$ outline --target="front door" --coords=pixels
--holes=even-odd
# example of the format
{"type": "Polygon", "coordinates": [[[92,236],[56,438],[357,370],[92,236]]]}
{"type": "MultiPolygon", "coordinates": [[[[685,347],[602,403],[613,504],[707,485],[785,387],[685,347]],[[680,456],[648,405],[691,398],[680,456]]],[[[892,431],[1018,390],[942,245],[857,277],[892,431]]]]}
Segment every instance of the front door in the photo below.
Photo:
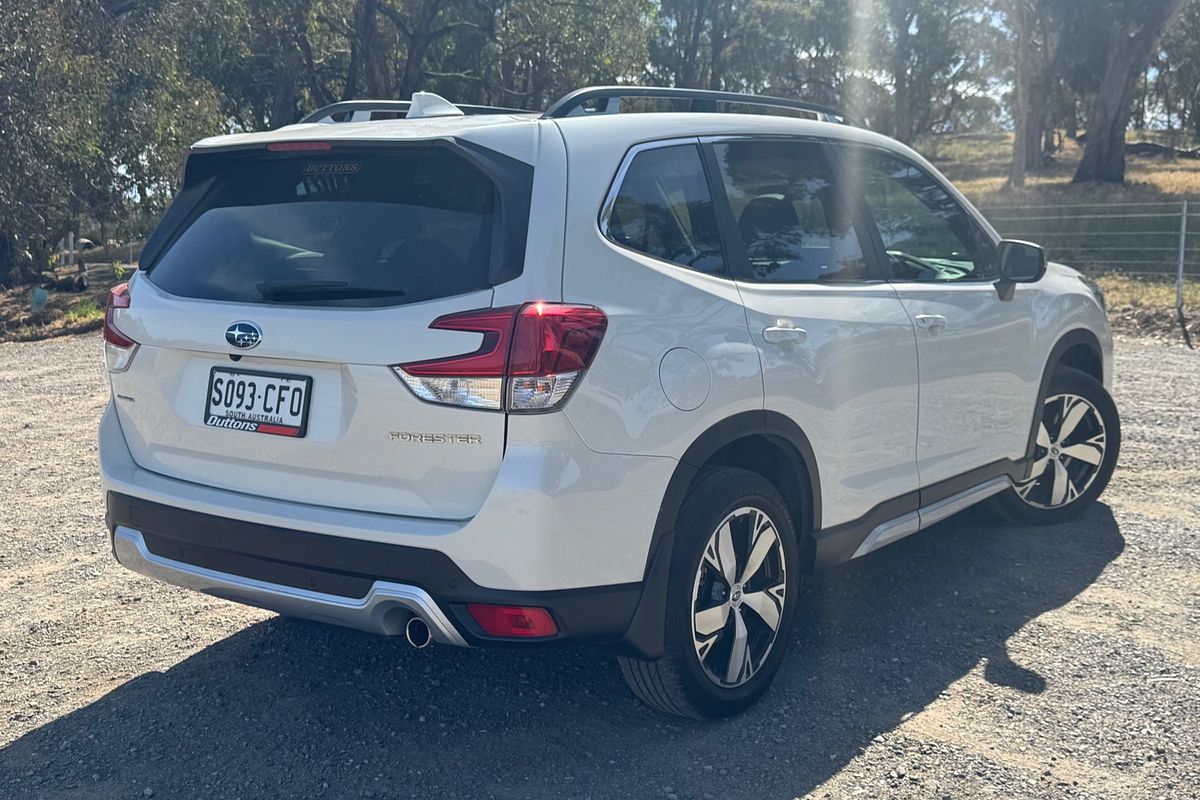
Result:
{"type": "Polygon", "coordinates": [[[1037,393],[1037,370],[1030,369],[1034,338],[1033,287],[997,287],[994,266],[994,243],[955,197],[934,176],[916,164],[893,153],[869,147],[843,147],[843,158],[858,184],[882,241],[891,282],[916,329],[920,390],[917,457],[922,486],[929,486],[975,471],[1010,472],[1024,456],[1030,428],[1030,410],[1037,393]]]}
{"type": "Polygon", "coordinates": [[[706,142],[707,155],[728,200],[720,209],[752,339],[760,350],[766,407],[790,416],[808,436],[821,471],[822,525],[828,527],[860,518],[886,501],[904,498],[912,508],[891,508],[896,514],[916,509],[917,353],[913,327],[893,288],[870,268],[860,236],[861,222],[840,197],[824,144],[806,140],[733,138],[706,142]]]}

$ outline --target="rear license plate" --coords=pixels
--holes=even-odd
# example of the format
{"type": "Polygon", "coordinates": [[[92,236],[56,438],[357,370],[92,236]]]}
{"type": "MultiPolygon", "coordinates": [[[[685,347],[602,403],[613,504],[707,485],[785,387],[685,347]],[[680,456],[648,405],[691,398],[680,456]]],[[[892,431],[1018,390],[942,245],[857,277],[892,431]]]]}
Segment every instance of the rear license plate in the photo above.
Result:
{"type": "Polygon", "coordinates": [[[210,373],[204,419],[206,426],[300,438],[306,435],[308,410],[312,384],[312,377],[212,367],[210,373]]]}

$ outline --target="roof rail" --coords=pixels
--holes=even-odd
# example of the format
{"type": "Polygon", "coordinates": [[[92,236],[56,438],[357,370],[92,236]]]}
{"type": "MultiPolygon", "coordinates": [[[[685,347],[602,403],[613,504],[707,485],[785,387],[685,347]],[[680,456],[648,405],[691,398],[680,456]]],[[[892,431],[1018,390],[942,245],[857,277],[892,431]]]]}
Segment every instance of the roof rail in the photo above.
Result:
{"type": "MultiPolygon", "coordinates": [[[[301,123],[328,123],[369,121],[373,119],[405,119],[412,104],[410,100],[377,100],[363,99],[337,102],[323,107],[302,118],[301,123]]],[[[537,113],[522,109],[477,105],[455,104],[457,108],[467,115],[508,114],[524,114],[537,113]]]]}
{"type": "Polygon", "coordinates": [[[620,113],[620,100],[627,98],[649,98],[690,101],[688,112],[723,112],[721,105],[757,106],[805,112],[820,121],[854,124],[850,116],[835,108],[799,100],[721,91],[664,87],[614,86],[596,86],[579,89],[564,96],[550,106],[543,115],[544,118],[559,118],[589,114],[601,114],[620,113]],[[590,109],[587,104],[595,104],[590,109]]]}

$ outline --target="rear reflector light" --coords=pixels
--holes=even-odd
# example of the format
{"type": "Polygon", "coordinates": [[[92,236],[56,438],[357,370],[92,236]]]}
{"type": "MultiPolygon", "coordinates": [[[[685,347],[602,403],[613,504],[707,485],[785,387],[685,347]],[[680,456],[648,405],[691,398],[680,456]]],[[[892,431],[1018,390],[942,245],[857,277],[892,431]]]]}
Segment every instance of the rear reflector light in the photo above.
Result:
{"type": "Polygon", "coordinates": [[[556,624],[546,609],[537,607],[518,607],[477,604],[469,604],[467,608],[472,617],[488,635],[500,637],[521,637],[528,638],[554,636],[558,631],[556,624]]]}
{"type": "Polygon", "coordinates": [[[122,372],[128,368],[138,347],[137,343],[123,334],[116,326],[115,317],[118,310],[130,308],[130,295],[127,282],[113,286],[108,296],[103,331],[107,369],[111,372],[122,372]]]}
{"type": "Polygon", "coordinates": [[[607,327],[607,317],[595,307],[533,302],[527,305],[469,311],[435,319],[430,328],[483,333],[483,341],[475,352],[446,358],[396,365],[393,370],[417,396],[430,402],[512,412],[552,410],[561,406],[597,352],[607,327]]]}

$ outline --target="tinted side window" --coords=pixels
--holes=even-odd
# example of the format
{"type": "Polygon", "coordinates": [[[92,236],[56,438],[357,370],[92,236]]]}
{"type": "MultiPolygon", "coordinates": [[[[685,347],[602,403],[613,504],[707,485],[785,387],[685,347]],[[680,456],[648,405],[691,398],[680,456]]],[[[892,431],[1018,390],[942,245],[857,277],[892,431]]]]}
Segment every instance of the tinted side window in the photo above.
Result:
{"type": "Polygon", "coordinates": [[[607,219],[606,233],[612,241],[647,255],[707,273],[720,273],[725,270],[715,212],[698,149],[696,145],[674,145],[645,150],[636,155],[627,169],[607,219]]]}
{"type": "Polygon", "coordinates": [[[868,276],[867,265],[849,208],[837,186],[819,143],[779,141],[739,141],[715,144],[714,148],[728,197],[749,264],[753,281],[774,282],[846,281],[865,280],[868,276]]]}
{"type": "Polygon", "coordinates": [[[992,262],[992,244],[952,195],[929,175],[912,163],[886,152],[867,148],[846,148],[847,160],[857,178],[865,200],[873,215],[889,256],[892,277],[903,280],[924,281],[989,280],[995,277],[992,262]]]}

